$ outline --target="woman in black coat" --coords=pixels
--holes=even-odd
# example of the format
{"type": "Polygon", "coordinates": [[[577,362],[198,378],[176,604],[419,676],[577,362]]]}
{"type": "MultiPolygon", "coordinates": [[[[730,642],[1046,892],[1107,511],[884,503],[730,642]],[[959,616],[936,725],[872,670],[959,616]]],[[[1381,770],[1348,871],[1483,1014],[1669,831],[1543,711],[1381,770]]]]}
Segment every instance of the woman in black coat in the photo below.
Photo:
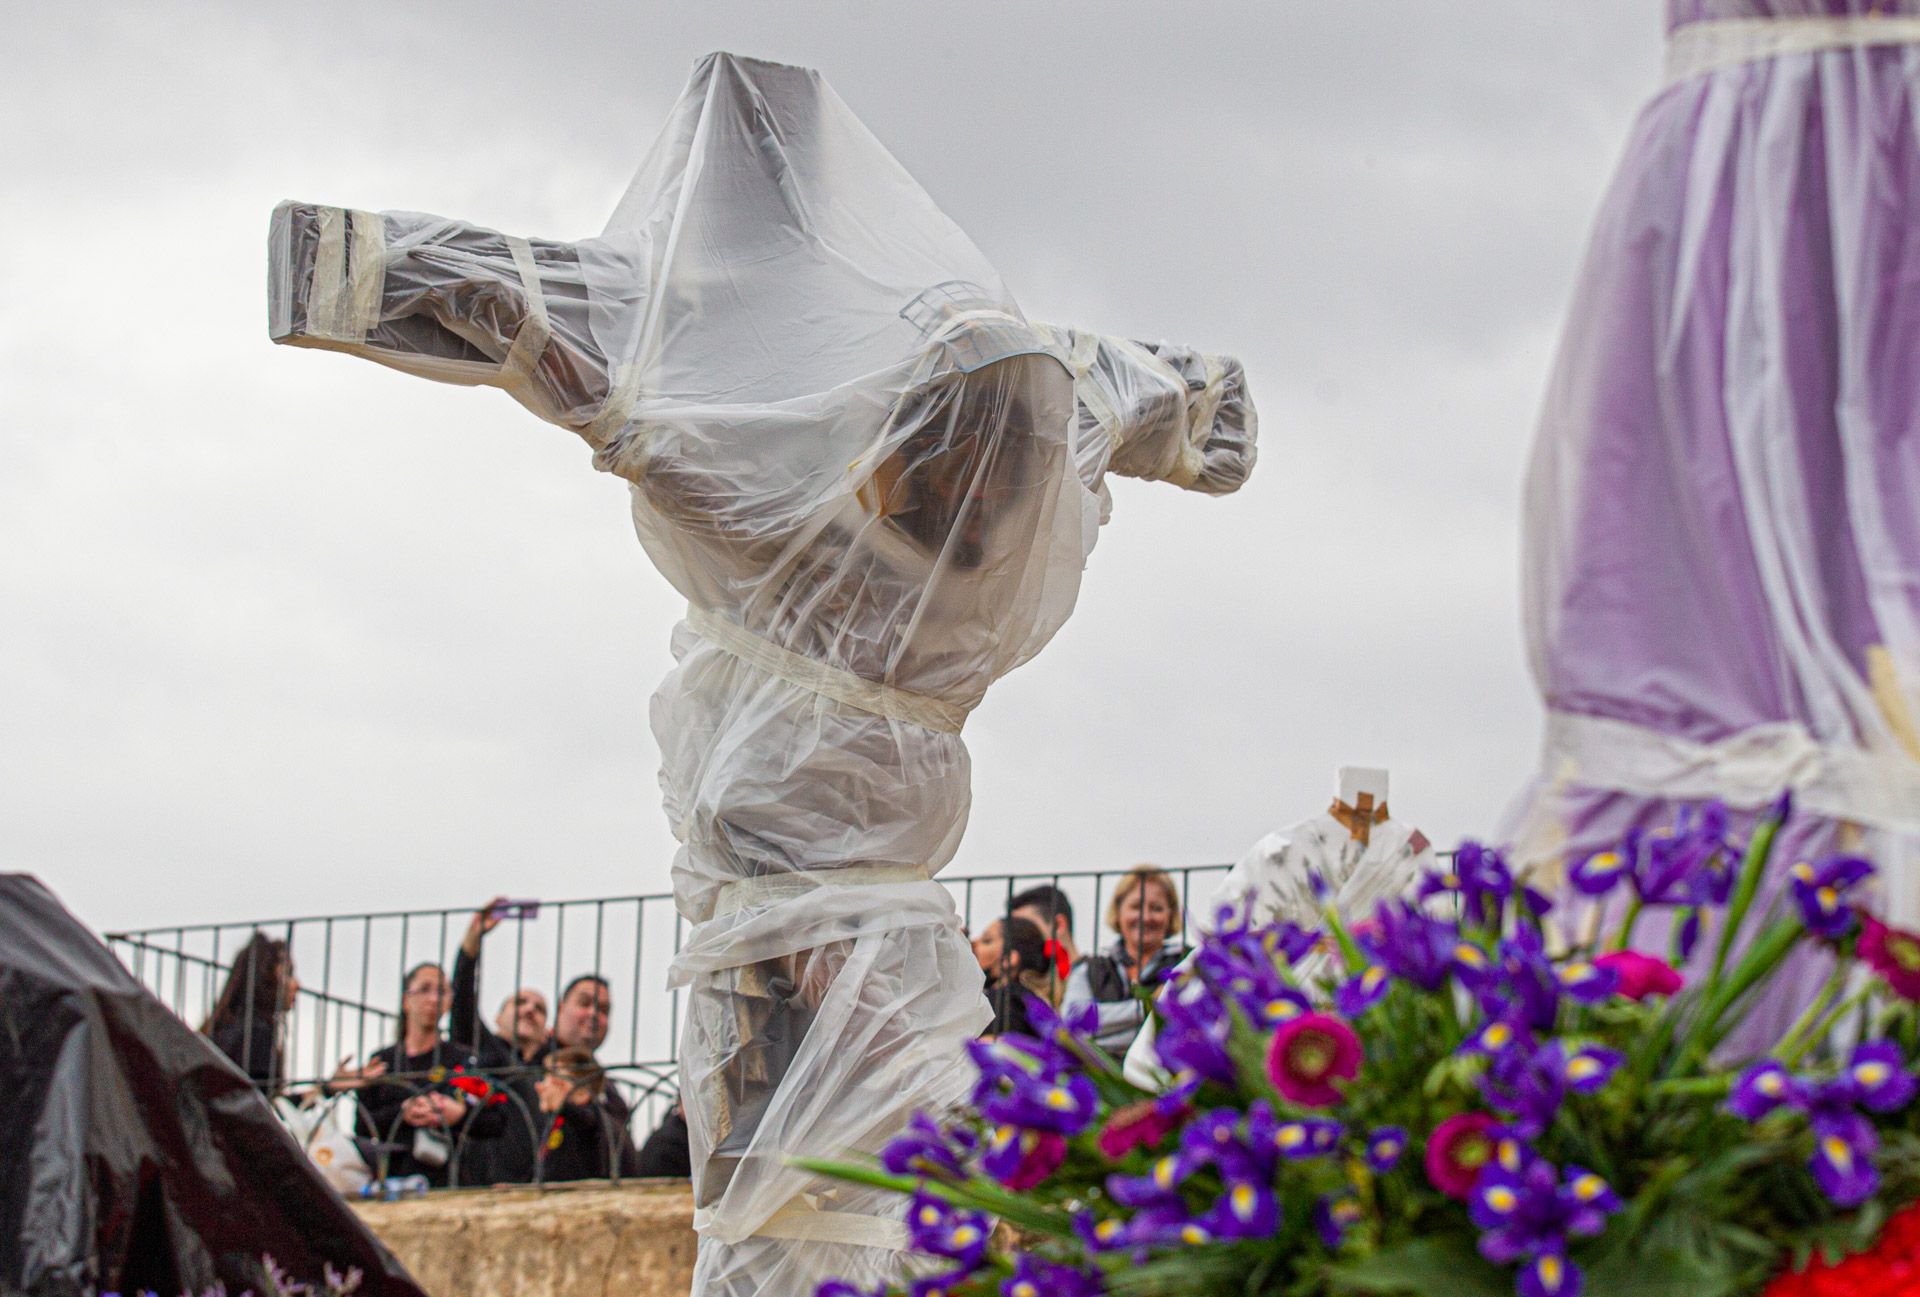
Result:
{"type": "Polygon", "coordinates": [[[299,990],[287,944],[256,930],[235,957],[226,981],[201,1031],[270,1097],[280,1089],[287,1078],[284,1051],[284,1023],[299,990]]]}

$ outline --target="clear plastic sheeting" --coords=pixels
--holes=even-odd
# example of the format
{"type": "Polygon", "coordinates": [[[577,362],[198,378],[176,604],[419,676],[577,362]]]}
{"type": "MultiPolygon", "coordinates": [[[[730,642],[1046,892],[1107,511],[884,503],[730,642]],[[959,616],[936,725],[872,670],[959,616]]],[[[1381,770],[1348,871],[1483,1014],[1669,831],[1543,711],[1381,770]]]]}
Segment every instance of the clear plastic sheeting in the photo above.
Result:
{"type": "MultiPolygon", "coordinates": [[[[1221,908],[1249,906],[1257,924],[1291,921],[1304,928],[1322,927],[1324,907],[1333,906],[1349,923],[1373,914],[1381,902],[1411,893],[1422,871],[1438,865],[1425,834],[1391,819],[1372,826],[1367,843],[1362,843],[1332,814],[1326,812],[1264,836],[1234,864],[1206,906],[1191,915],[1191,923],[1203,939],[1212,935],[1221,908]],[[1314,892],[1313,877],[1318,877],[1327,889],[1324,901],[1314,892]]],[[[1127,1052],[1123,1069],[1128,1079],[1143,1087],[1160,1088],[1170,1080],[1155,1054],[1156,1023],[1150,1018],[1127,1052]]],[[[1322,949],[1307,953],[1294,967],[1295,982],[1309,986],[1329,970],[1331,955],[1322,949]]]]}
{"type": "MultiPolygon", "coordinates": [[[[1818,851],[1860,848],[1881,861],[1893,914],[1920,920],[1914,844],[1920,815],[1920,459],[1912,452],[1920,433],[1920,265],[1920,45],[1882,43],[1920,10],[1914,0],[1672,0],[1676,80],[1644,109],[1598,220],[1545,403],[1526,490],[1524,591],[1532,667],[1549,712],[1542,765],[1519,822],[1523,854],[1538,861],[1574,858],[1616,842],[1628,829],[1665,826],[1682,805],[1716,797],[1734,805],[1742,826],[1784,787],[1796,789],[1800,813],[1776,858],[1785,867],[1818,851]]],[[[1754,1019],[1757,1032],[1780,1029],[1795,1007],[1784,1000],[1754,1019]]]]}
{"type": "Polygon", "coordinates": [[[518,239],[435,217],[284,204],[273,218],[270,305],[275,340],[351,352],[428,378],[499,385],[541,417],[581,434],[599,467],[631,482],[633,522],[649,555],[691,605],[672,642],[677,665],[652,702],[665,804],[678,839],[674,892],[693,928],[673,973],[691,991],[682,1054],[701,1242],[697,1294],[803,1293],[829,1274],[866,1284],[899,1274],[897,1205],[793,1170],[789,1157],[875,1149],[917,1108],[957,1101],[969,1083],[962,1046],[989,1018],[950,897],[932,878],[953,857],[969,811],[969,764],[959,731],[991,682],[1040,651],[1068,616],[1107,504],[1104,476],[1114,471],[1220,494],[1239,486],[1253,466],[1255,421],[1240,365],[1228,359],[1030,324],[980,253],[813,72],[719,54],[704,59],[603,234],[574,244],[518,239]]]}

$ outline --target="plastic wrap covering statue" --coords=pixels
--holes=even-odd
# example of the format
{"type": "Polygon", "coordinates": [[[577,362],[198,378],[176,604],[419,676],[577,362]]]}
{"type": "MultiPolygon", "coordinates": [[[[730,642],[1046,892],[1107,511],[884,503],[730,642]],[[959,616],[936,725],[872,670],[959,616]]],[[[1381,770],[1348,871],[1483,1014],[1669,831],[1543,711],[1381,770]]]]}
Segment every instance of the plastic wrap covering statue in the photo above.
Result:
{"type": "Polygon", "coordinates": [[[876,1148],[918,1107],[954,1101],[968,1085],[963,1046],[987,1021],[976,968],[937,872],[951,860],[968,816],[970,771],[960,728],[991,682],[1040,651],[1069,614],[1104,511],[1109,468],[1221,492],[1240,483],[1252,463],[1254,419],[1238,364],[1173,348],[1153,349],[1029,325],[987,261],[812,71],[718,55],[705,58],[602,236],[569,245],[518,240],[429,217],[283,205],[274,220],[272,315],[277,340],[349,351],[430,377],[499,384],[537,413],[583,435],[598,467],[627,479],[640,541],[690,606],[672,641],[677,665],[652,700],[665,806],[681,846],[673,867],[676,902],[693,927],[672,974],[691,994],[681,1056],[702,1244],[695,1290],[710,1297],[803,1292],[833,1274],[867,1285],[897,1275],[904,1230],[886,1199],[795,1171],[790,1156],[876,1148]]]}
{"type": "MultiPolygon", "coordinates": [[[[1524,858],[1574,861],[1711,798],[1731,805],[1736,833],[1787,786],[1799,809],[1774,857],[1782,868],[1833,849],[1861,849],[1881,864],[1885,908],[1907,925],[1920,916],[1920,460],[1912,453],[1920,427],[1920,294],[1912,291],[1920,260],[1912,232],[1920,218],[1920,6],[1913,0],[1669,0],[1669,84],[1644,107],[1598,217],[1545,400],[1526,488],[1524,599],[1532,668],[1548,711],[1540,769],[1515,824],[1524,858]]],[[[1775,1040],[1821,980],[1813,969],[1747,1019],[1755,1050],[1775,1040]]]]}
{"type": "Polygon", "coordinates": [[[328,1265],[343,1274],[358,1267],[365,1297],[424,1297],[400,1265],[366,1230],[281,1125],[249,1078],[211,1043],[164,1008],[39,882],[22,875],[0,875],[0,1091],[7,1099],[0,1116],[0,1259],[0,1292],[38,1297],[88,1297],[105,1292],[268,1291],[264,1255],[297,1280],[320,1282],[328,1265]]]}

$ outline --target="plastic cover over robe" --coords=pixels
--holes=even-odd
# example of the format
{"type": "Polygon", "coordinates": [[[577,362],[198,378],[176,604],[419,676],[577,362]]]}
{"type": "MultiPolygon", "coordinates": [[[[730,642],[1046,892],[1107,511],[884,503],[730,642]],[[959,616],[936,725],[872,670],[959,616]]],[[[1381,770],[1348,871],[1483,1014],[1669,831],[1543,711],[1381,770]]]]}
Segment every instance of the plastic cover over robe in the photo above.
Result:
{"type": "Polygon", "coordinates": [[[970,1081],[962,1045],[989,1020],[977,970],[937,872],[952,859],[968,815],[970,773],[961,727],[992,681],[1038,653],[1070,614],[1116,471],[1217,494],[1237,488],[1253,466],[1255,422],[1240,366],[1231,360],[1028,323],[989,263],[813,71],[718,55],[704,59],[603,234],[574,244],[520,239],[437,217],[284,204],[272,223],[271,329],[277,341],[342,350],[432,378],[494,385],[589,443],[597,467],[628,480],[639,540],[690,606],[672,641],[678,664],[651,704],[666,809],[681,846],[673,867],[676,902],[693,927],[672,976],[691,991],[681,1053],[701,1245],[694,1291],[707,1297],[805,1293],[828,1275],[866,1284],[897,1276],[905,1234],[891,1196],[811,1177],[787,1159],[876,1149],[914,1110],[958,1101],[970,1081]]]}
{"type": "MultiPolygon", "coordinates": [[[[1710,798],[1732,805],[1738,830],[1788,786],[1798,810],[1774,856],[1779,871],[1824,852],[1859,849],[1883,867],[1884,907],[1906,925],[1920,918],[1920,544],[1920,202],[1920,3],[1908,0],[1669,0],[1669,83],[1641,112],[1594,230],[1540,421],[1525,500],[1526,619],[1533,671],[1548,710],[1542,767],[1517,825],[1526,857],[1575,860],[1710,798]]],[[[1754,1049],[1776,1039],[1820,977],[1779,978],[1781,994],[1751,1019],[1754,1049]]]]}
{"type": "Polygon", "coordinates": [[[296,1280],[319,1282],[326,1266],[361,1269],[363,1297],[423,1297],[423,1293],[324,1180],[242,1071],[141,986],[100,942],[37,881],[24,875],[0,875],[0,1189],[0,1292],[45,1297],[90,1297],[108,1290],[201,1293],[221,1283],[231,1292],[265,1291],[264,1254],[296,1280]]]}

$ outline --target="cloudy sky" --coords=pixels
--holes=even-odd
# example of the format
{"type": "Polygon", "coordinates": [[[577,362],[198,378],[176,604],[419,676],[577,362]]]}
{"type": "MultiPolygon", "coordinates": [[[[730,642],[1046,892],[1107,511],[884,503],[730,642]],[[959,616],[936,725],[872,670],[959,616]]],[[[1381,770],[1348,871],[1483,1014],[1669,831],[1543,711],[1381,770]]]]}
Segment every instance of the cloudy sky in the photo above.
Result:
{"type": "Polygon", "coordinates": [[[443,388],[341,356],[272,347],[265,336],[265,229],[280,198],[438,212],[517,233],[566,238],[598,231],[699,55],[716,47],[816,67],[1000,268],[1031,316],[1240,355],[1262,413],[1262,461],[1249,487],[1225,501],[1124,481],[1071,622],[1041,659],[1000,683],[970,722],[976,805],[956,873],[1215,861],[1324,804],[1338,764],[1390,766],[1396,811],[1441,839],[1492,828],[1530,770],[1538,725],[1517,612],[1518,494],[1532,420],[1591,215],[1659,61],[1658,0],[1266,0],[1256,4],[791,2],[283,4],[32,5],[12,16],[0,146],[0,851],[0,869],[36,872],[97,928],[461,902],[490,892],[581,897],[664,889],[670,852],[645,714],[681,606],[632,540],[621,483],[591,470],[584,447],[491,390],[443,388]]]}

